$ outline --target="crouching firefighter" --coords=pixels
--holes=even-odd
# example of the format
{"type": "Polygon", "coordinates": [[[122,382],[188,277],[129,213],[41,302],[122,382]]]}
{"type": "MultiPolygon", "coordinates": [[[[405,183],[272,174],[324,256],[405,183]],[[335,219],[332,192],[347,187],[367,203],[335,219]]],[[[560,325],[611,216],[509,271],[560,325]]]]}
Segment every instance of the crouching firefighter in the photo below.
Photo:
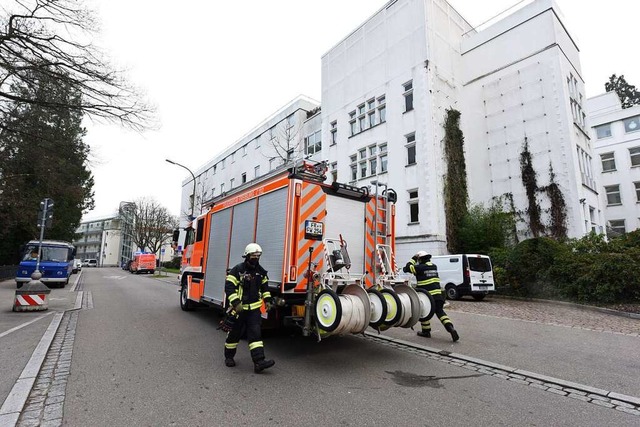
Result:
{"type": "MultiPolygon", "coordinates": [[[[459,340],[459,336],[450,319],[443,309],[445,301],[441,287],[438,273],[437,266],[431,262],[431,255],[424,251],[419,251],[406,265],[403,269],[404,272],[415,274],[417,282],[417,287],[424,289],[433,297],[435,305],[435,313],[445,328],[451,335],[454,342],[459,340]]],[[[428,338],[431,336],[431,327],[430,320],[421,321],[421,331],[417,335],[428,338]]]]}
{"type": "Polygon", "coordinates": [[[271,308],[273,303],[267,287],[268,279],[266,270],[258,262],[263,251],[257,243],[251,243],[246,246],[243,257],[245,261],[236,265],[227,273],[225,284],[225,290],[229,303],[237,317],[227,335],[224,353],[226,366],[231,367],[235,366],[234,358],[241,335],[246,331],[250,352],[254,365],[254,372],[259,373],[275,364],[273,360],[265,359],[263,343],[261,336],[261,307],[264,300],[268,312],[271,308]]]}

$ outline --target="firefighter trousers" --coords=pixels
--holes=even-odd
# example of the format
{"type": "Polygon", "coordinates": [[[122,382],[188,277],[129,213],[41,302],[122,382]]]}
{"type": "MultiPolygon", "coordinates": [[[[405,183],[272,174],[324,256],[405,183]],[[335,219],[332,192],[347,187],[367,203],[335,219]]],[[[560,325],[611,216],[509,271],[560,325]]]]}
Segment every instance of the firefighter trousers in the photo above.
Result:
{"type": "MultiPolygon", "coordinates": [[[[455,329],[452,322],[446,313],[443,308],[445,303],[445,301],[441,294],[439,295],[434,295],[435,310],[435,314],[447,331],[450,332],[455,329]]],[[[422,332],[431,332],[431,325],[430,320],[426,320],[421,322],[422,332]]]]}
{"type": "Polygon", "coordinates": [[[225,344],[224,354],[226,359],[233,359],[235,355],[241,336],[246,332],[247,339],[252,360],[257,362],[265,359],[263,342],[261,338],[261,313],[259,308],[254,310],[245,310],[240,313],[231,331],[228,332],[225,344]]]}

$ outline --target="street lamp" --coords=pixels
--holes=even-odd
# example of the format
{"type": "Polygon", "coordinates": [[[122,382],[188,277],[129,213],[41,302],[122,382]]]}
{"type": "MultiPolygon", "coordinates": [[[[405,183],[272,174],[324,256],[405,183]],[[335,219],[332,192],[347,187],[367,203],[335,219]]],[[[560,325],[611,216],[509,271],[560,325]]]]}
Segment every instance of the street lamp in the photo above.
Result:
{"type": "Polygon", "coordinates": [[[192,220],[195,218],[194,213],[194,205],[196,194],[196,181],[195,176],[191,170],[185,166],[179,163],[173,161],[169,159],[165,159],[166,161],[167,162],[171,164],[176,165],[185,169],[191,174],[193,183],[193,193],[191,201],[191,214],[189,219],[192,220]]]}

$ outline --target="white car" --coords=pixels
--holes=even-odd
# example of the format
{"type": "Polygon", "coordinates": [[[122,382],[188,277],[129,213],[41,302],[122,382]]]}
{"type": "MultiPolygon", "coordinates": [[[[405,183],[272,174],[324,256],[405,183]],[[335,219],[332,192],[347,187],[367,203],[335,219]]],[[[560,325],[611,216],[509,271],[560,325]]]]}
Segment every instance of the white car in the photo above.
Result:
{"type": "Polygon", "coordinates": [[[85,259],[82,263],[83,266],[90,267],[97,267],[97,260],[95,259],[85,259]]]}
{"type": "Polygon", "coordinates": [[[78,273],[82,268],[82,261],[79,259],[75,259],[74,262],[73,266],[72,273],[78,273]]]}

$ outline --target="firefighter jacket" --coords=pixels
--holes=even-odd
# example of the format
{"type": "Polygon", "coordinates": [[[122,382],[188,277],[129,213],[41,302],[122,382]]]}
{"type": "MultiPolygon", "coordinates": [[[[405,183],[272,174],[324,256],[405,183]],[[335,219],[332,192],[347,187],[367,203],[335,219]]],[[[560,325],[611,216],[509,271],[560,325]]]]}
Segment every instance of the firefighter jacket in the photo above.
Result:
{"type": "Polygon", "coordinates": [[[235,306],[239,302],[241,302],[245,310],[254,310],[260,308],[263,300],[267,301],[271,301],[271,295],[267,287],[268,280],[267,271],[258,264],[255,267],[250,265],[246,262],[242,262],[233,267],[227,274],[225,284],[225,292],[231,306],[235,306]]]}
{"type": "Polygon", "coordinates": [[[406,265],[403,269],[404,272],[411,273],[416,276],[417,286],[427,290],[434,298],[443,294],[440,286],[440,280],[437,269],[437,266],[429,261],[425,263],[418,263],[416,260],[412,259],[406,265]]]}

